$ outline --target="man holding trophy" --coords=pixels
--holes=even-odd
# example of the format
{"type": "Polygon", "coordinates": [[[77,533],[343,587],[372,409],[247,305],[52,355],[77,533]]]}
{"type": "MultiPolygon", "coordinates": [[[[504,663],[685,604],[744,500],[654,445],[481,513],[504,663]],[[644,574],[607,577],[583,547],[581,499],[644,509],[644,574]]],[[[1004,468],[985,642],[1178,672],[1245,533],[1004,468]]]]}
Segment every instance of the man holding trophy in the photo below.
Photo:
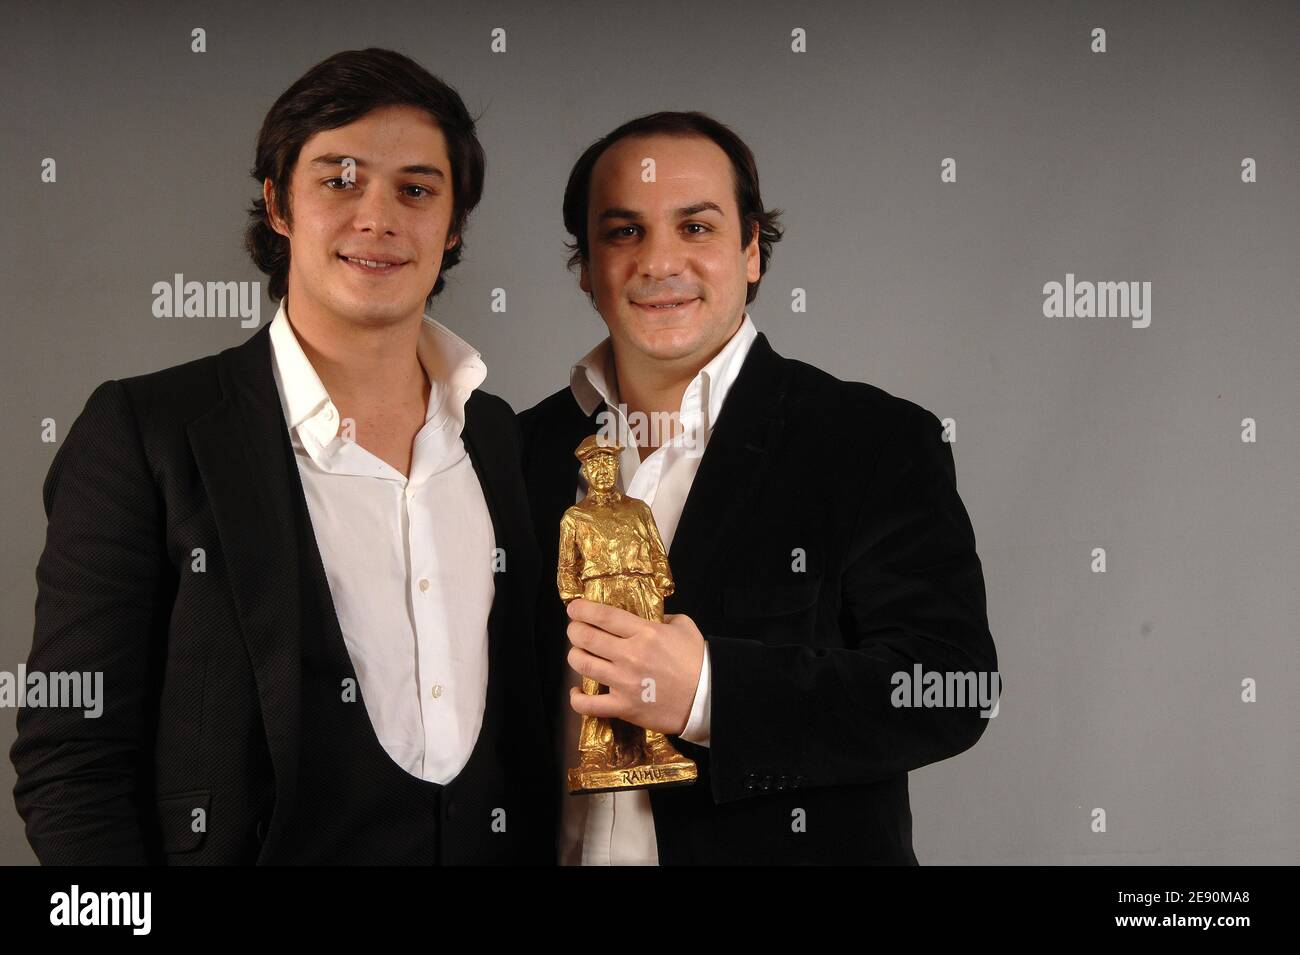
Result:
{"type": "Polygon", "coordinates": [[[555,737],[569,771],[557,854],[563,864],[914,863],[907,772],[973,746],[986,726],[977,705],[903,709],[892,705],[893,676],[918,664],[935,671],[994,671],[998,663],[986,618],[984,581],[970,521],[956,490],[953,457],[937,418],[924,408],[866,384],[847,382],[776,353],[747,313],[780,232],[776,213],[763,209],[754,155],[731,129],[700,113],[658,113],[628,122],[587,148],[570,174],[563,207],[581,283],[610,333],[572,368],[570,385],[522,414],[525,475],[539,546],[558,588],[542,588],[538,616],[539,652],[555,737]],[[670,434],[624,441],[630,419],[669,416],[670,434]]]}

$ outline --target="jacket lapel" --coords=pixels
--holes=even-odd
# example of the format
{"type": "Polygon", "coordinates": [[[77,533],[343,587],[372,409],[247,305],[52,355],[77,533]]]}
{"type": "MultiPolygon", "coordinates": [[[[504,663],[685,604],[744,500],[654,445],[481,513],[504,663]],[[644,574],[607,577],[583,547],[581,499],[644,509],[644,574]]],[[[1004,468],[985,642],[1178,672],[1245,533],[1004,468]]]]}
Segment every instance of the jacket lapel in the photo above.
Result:
{"type": "MultiPolygon", "coordinates": [[[[495,546],[506,555],[507,570],[511,559],[521,560],[519,549],[525,542],[516,540],[517,529],[528,527],[526,510],[521,513],[519,509],[524,502],[513,499],[519,496],[507,481],[518,471],[518,464],[512,458],[503,436],[493,431],[484,418],[483,398],[475,390],[466,402],[464,427],[461,436],[483,492],[493,526],[495,546]]],[[[507,603],[515,598],[504,587],[515,579],[494,573],[495,589],[488,623],[489,699],[495,699],[491,689],[501,673],[502,629],[508,617],[507,603]]]]}
{"type": "Polygon", "coordinates": [[[678,612],[694,603],[692,588],[712,579],[711,569],[716,567],[713,557],[726,528],[746,512],[749,504],[761,487],[784,422],[784,398],[790,372],[789,362],[774,352],[764,334],[758,333],[713,427],[669,550],[669,562],[677,587],[665,605],[666,612],[678,612]]]}
{"type": "Polygon", "coordinates": [[[264,856],[277,837],[296,794],[300,716],[300,613],[299,562],[289,468],[294,465],[286,424],[271,368],[269,324],[244,343],[218,355],[218,373],[224,399],[188,427],[191,446],[213,512],[237,612],[254,673],[277,788],[275,809],[263,848],[264,856]]]}

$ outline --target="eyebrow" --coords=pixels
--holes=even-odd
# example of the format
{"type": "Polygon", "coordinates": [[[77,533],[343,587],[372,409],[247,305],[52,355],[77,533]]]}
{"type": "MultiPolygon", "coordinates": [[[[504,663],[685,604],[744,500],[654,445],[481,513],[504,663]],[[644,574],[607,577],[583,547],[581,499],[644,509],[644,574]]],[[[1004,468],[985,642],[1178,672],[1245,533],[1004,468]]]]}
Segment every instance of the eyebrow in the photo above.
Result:
{"type": "MultiPolygon", "coordinates": [[[[352,159],[358,169],[367,168],[368,164],[365,160],[338,154],[323,154],[310,161],[310,166],[337,166],[342,164],[345,159],[352,159]]],[[[447,177],[441,168],[433,165],[415,164],[402,167],[399,172],[404,174],[425,175],[445,181],[447,177]]]]}
{"type": "MultiPolygon", "coordinates": [[[[632,221],[640,221],[643,217],[640,213],[634,210],[622,207],[609,207],[602,211],[597,220],[601,222],[613,219],[622,219],[632,221]]],[[[678,209],[674,212],[678,218],[684,218],[696,215],[705,211],[713,211],[723,215],[723,211],[718,204],[710,201],[702,201],[678,209]]]]}

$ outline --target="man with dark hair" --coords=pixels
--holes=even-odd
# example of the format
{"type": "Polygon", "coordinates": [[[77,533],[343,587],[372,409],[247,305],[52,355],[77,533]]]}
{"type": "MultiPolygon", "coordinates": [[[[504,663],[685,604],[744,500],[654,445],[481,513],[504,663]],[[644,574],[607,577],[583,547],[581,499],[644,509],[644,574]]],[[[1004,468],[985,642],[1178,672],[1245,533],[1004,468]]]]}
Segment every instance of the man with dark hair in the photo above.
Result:
{"type": "Polygon", "coordinates": [[[104,671],[104,713],[94,721],[49,708],[21,710],[12,758],[19,774],[14,796],[31,844],[44,863],[369,863],[550,862],[552,793],[536,785],[548,772],[532,642],[538,563],[519,472],[519,434],[508,404],[478,389],[486,373],[478,352],[426,313],[460,251],[467,219],[481,196],[484,163],[473,120],[456,91],[403,55],[369,48],[340,53],[313,67],[277,100],[262,125],[253,173],[263,193],[252,209],[246,245],[280,303],[276,319],[241,345],[170,369],[98,386],[55,457],[43,493],[50,526],[40,564],[32,670],[104,671]]]}
{"type": "Polygon", "coordinates": [[[588,434],[612,431],[622,445],[622,492],[650,504],[676,585],[662,624],[581,597],[562,604],[556,589],[543,584],[538,613],[539,643],[553,725],[566,766],[575,766],[578,716],[614,717],[665,734],[700,767],[695,785],[566,797],[558,849],[563,864],[915,863],[906,773],[970,748],[986,727],[976,702],[913,709],[897,706],[898,674],[912,675],[914,664],[942,674],[995,672],[996,654],[987,623],[983,575],[968,515],[956,491],[953,454],[933,413],[870,385],[843,381],[775,352],[747,314],[781,229],[762,203],[754,157],[734,131],[700,113],[656,113],[624,124],[586,149],[569,178],[563,208],[581,284],[609,329],[609,337],[574,364],[569,385],[522,414],[525,474],[546,575],[556,570],[560,517],[583,493],[573,450],[588,434]],[[577,686],[586,677],[609,688],[589,696],[577,686]]]}

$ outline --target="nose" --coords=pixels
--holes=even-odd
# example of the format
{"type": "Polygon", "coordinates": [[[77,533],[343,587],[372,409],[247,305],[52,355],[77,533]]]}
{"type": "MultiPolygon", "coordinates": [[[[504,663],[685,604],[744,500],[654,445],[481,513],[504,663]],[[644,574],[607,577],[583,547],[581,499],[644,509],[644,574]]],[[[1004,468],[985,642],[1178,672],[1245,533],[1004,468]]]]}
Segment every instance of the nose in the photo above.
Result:
{"type": "Polygon", "coordinates": [[[377,235],[393,234],[397,207],[399,200],[386,189],[372,182],[365,190],[357,204],[354,219],[354,227],[361,231],[367,231],[377,235]]]}
{"type": "Polygon", "coordinates": [[[661,279],[682,273],[684,265],[684,256],[681,242],[669,231],[655,230],[648,233],[638,248],[638,269],[641,274],[654,279],[661,279]]]}

